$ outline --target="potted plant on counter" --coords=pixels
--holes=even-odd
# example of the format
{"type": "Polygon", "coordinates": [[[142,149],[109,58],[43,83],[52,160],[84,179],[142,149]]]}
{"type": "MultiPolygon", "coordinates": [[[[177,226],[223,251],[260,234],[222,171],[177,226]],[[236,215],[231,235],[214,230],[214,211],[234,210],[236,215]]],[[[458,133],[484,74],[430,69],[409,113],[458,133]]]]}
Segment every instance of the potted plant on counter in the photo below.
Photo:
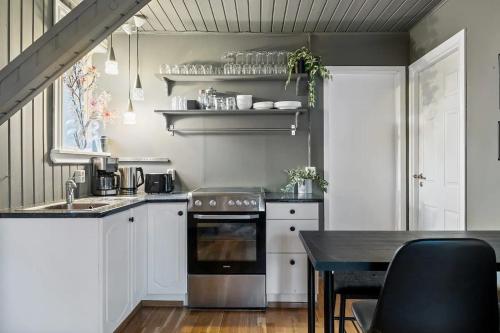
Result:
{"type": "Polygon", "coordinates": [[[303,194],[304,193],[312,193],[312,186],[315,182],[323,192],[327,191],[328,182],[318,175],[315,167],[299,167],[297,168],[284,170],[287,174],[288,178],[288,183],[282,188],[282,192],[294,192],[297,187],[297,193],[303,194]]]}
{"type": "Polygon", "coordinates": [[[290,53],[287,63],[287,67],[288,77],[285,86],[285,90],[289,83],[293,73],[308,73],[308,103],[310,107],[315,107],[316,95],[315,90],[317,79],[320,77],[324,79],[330,77],[330,74],[328,70],[321,62],[321,58],[318,56],[314,56],[308,48],[302,47],[290,53]]]}

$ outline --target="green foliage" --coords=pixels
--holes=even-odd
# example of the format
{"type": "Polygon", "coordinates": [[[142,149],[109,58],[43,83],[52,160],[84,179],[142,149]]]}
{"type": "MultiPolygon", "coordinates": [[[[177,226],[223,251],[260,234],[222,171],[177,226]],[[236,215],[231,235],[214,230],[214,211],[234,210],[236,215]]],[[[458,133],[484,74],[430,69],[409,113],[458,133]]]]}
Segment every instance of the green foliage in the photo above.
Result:
{"type": "Polygon", "coordinates": [[[316,100],[316,94],[315,90],[318,77],[324,78],[329,78],[331,74],[330,74],[328,70],[321,62],[321,58],[312,54],[310,50],[305,47],[303,47],[296,50],[289,55],[287,64],[288,72],[288,78],[285,85],[285,90],[288,85],[290,81],[292,73],[295,71],[296,65],[300,60],[304,60],[306,73],[308,74],[308,101],[309,107],[314,107],[316,100]]]}
{"type": "Polygon", "coordinates": [[[309,167],[297,167],[299,168],[283,170],[287,173],[288,179],[288,183],[280,190],[283,192],[293,192],[296,184],[302,184],[304,180],[311,180],[318,185],[323,192],[327,192],[328,182],[318,175],[315,168],[309,167]]]}

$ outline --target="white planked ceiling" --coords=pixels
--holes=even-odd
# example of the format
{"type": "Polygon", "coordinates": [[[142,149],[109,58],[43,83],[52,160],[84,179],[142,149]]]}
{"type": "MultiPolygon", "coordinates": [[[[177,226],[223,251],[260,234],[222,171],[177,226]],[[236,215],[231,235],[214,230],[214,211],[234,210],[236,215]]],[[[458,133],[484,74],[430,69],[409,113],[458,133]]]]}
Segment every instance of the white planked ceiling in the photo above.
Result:
{"type": "Polygon", "coordinates": [[[139,12],[147,17],[147,21],[141,30],[150,31],[184,32],[189,31],[214,32],[297,33],[308,32],[394,32],[407,31],[426,14],[443,0],[152,0],[139,12]]]}

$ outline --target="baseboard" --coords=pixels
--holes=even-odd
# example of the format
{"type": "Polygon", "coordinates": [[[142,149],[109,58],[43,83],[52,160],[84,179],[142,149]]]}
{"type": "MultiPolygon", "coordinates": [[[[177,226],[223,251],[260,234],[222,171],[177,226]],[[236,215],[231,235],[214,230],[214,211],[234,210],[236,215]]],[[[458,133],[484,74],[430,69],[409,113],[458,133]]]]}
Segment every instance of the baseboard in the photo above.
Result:
{"type": "Polygon", "coordinates": [[[301,302],[268,302],[267,304],[267,308],[307,308],[307,303],[301,302]]]}
{"type": "Polygon", "coordinates": [[[175,301],[157,300],[144,300],[141,302],[143,307],[183,307],[185,302],[181,301],[175,301]]]}

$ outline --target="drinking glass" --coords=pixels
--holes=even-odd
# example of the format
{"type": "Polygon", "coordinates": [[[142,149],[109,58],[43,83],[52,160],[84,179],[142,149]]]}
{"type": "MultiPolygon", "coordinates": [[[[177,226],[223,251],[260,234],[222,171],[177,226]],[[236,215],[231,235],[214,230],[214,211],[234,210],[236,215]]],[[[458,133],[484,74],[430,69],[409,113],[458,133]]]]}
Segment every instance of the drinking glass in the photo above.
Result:
{"type": "Polygon", "coordinates": [[[226,100],[226,109],[229,110],[237,110],[236,101],[235,97],[227,97],[226,100]]]}
{"type": "Polygon", "coordinates": [[[265,59],[265,63],[263,72],[265,72],[262,74],[266,74],[269,75],[274,74],[273,54],[273,53],[274,52],[265,52],[265,56],[264,54],[265,59]]]}
{"type": "Polygon", "coordinates": [[[244,62],[244,53],[240,51],[238,51],[235,56],[236,58],[236,62],[234,66],[234,70],[233,71],[235,75],[241,75],[242,73],[242,69],[244,62]]]}
{"type": "Polygon", "coordinates": [[[188,75],[189,73],[189,69],[188,65],[182,65],[180,69],[180,74],[183,75],[188,75]]]}
{"type": "Polygon", "coordinates": [[[171,74],[171,69],[170,65],[166,64],[162,64],[160,67],[160,73],[163,74],[171,74]]]}
{"type": "Polygon", "coordinates": [[[224,69],[224,73],[225,75],[229,75],[234,74],[234,67],[233,69],[235,58],[235,52],[229,51],[227,53],[226,51],[223,57],[223,60],[225,60],[225,63],[223,69],[224,69]]]}
{"type": "Polygon", "coordinates": [[[217,97],[215,100],[215,109],[218,110],[224,110],[226,109],[226,105],[225,98],[221,97],[217,97]]]}
{"type": "Polygon", "coordinates": [[[287,70],[287,52],[285,51],[279,51],[277,55],[278,73],[279,74],[286,74],[287,70]]]}
{"type": "Polygon", "coordinates": [[[265,55],[266,55],[264,51],[259,51],[257,52],[256,53],[256,65],[258,65],[258,69],[260,75],[261,73],[262,75],[265,62],[265,55]]]}
{"type": "Polygon", "coordinates": [[[247,75],[252,74],[252,68],[253,54],[255,54],[251,51],[248,51],[244,53],[245,62],[242,69],[242,74],[246,74],[247,75]]]}
{"type": "Polygon", "coordinates": [[[204,75],[206,74],[205,69],[205,68],[202,64],[198,64],[197,66],[196,64],[196,74],[199,75],[204,75]]]}
{"type": "Polygon", "coordinates": [[[194,64],[191,64],[189,67],[189,74],[191,75],[195,75],[197,74],[196,67],[194,64]]]}
{"type": "Polygon", "coordinates": [[[180,74],[180,69],[178,65],[173,65],[172,70],[172,74],[176,75],[180,74]]]}
{"type": "Polygon", "coordinates": [[[213,65],[209,64],[208,64],[204,66],[205,68],[205,74],[208,75],[212,75],[214,74],[213,69],[213,65]]]}

